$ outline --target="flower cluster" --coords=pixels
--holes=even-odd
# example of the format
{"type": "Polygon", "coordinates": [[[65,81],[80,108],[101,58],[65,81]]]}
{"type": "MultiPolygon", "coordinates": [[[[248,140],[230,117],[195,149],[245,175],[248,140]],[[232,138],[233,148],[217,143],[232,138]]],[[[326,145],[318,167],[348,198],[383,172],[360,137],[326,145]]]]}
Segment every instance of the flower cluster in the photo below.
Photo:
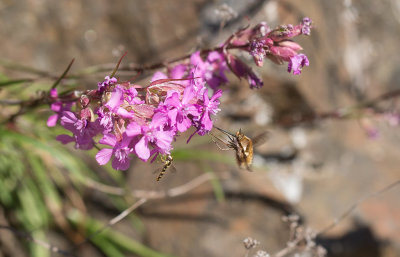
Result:
{"type": "Polygon", "coordinates": [[[229,50],[233,49],[246,52],[252,56],[257,66],[262,66],[266,57],[275,63],[279,64],[288,63],[288,72],[296,75],[300,74],[303,67],[309,65],[309,61],[306,55],[298,52],[303,49],[300,45],[291,40],[295,37],[302,35],[310,35],[311,27],[311,19],[306,17],[297,25],[282,25],[273,30],[269,28],[265,22],[240,30],[231,36],[222,46],[210,51],[204,51],[203,55],[207,57],[203,60],[201,56],[202,52],[198,51],[191,55],[189,62],[179,64],[169,69],[167,74],[159,73],[155,76],[160,79],[172,78],[177,79],[196,77],[205,82],[213,89],[217,89],[220,85],[227,82],[226,72],[230,71],[240,79],[243,78],[247,81],[251,88],[259,88],[263,86],[263,81],[249,66],[229,50]]]}
{"type": "MultiPolygon", "coordinates": [[[[298,53],[302,48],[300,45],[292,41],[293,38],[300,35],[310,35],[311,27],[311,19],[307,17],[302,20],[301,24],[295,25],[290,24],[286,25],[282,25],[275,29],[271,30],[267,24],[263,22],[252,28],[246,28],[236,33],[229,43],[231,47],[234,46],[247,46],[246,49],[253,58],[256,65],[262,67],[265,57],[278,64],[288,62],[288,72],[292,72],[296,75],[301,73],[302,68],[309,65],[308,58],[303,54],[298,53]]],[[[252,79],[250,85],[253,87],[258,87],[262,86],[257,81],[252,79]]],[[[231,62],[234,70],[235,65],[244,66],[240,63],[236,64],[233,59],[231,62]]],[[[248,68],[237,67],[236,70],[248,70],[248,68]]],[[[246,73],[235,72],[239,77],[246,73]]]]}
{"type": "Polygon", "coordinates": [[[219,99],[223,93],[219,89],[220,85],[227,82],[226,72],[232,72],[239,78],[245,78],[252,88],[259,88],[264,84],[251,68],[230,51],[234,49],[247,52],[253,57],[256,65],[261,66],[265,57],[277,63],[288,62],[288,71],[299,75],[303,66],[308,66],[308,58],[303,54],[297,54],[302,48],[291,40],[294,36],[310,34],[311,20],[306,17],[301,24],[296,26],[288,25],[272,30],[263,22],[253,27],[240,30],[229,38],[222,46],[209,50],[198,51],[192,54],[187,60],[167,68],[166,73],[157,72],[153,75],[150,85],[146,86],[137,85],[127,81],[120,81],[113,76],[106,76],[103,82],[98,83],[97,89],[87,91],[78,95],[64,95],[60,97],[55,89],[50,90],[49,98],[52,103],[50,108],[56,113],[48,119],[48,126],[55,126],[58,120],[64,128],[70,131],[72,135],[59,135],[56,139],[65,144],[74,142],[76,148],[87,150],[96,147],[99,151],[96,156],[96,160],[100,165],[104,165],[112,159],[112,168],[119,170],[129,169],[130,161],[134,155],[144,161],[148,160],[153,156],[169,154],[172,149],[172,143],[178,134],[194,127],[194,132],[188,140],[195,134],[204,135],[211,131],[213,124],[211,117],[219,111],[219,99]],[[100,150],[98,145],[103,145],[107,147],[100,150]]]}
{"type": "Polygon", "coordinates": [[[115,78],[106,77],[104,81],[98,84],[98,90],[89,90],[86,94],[82,94],[72,112],[71,105],[63,106],[60,101],[56,101],[60,107],[56,110],[57,114],[49,118],[49,123],[53,124],[55,120],[59,119],[62,126],[74,135],[60,135],[56,138],[63,143],[75,142],[76,148],[87,150],[93,148],[96,143],[112,147],[102,149],[96,154],[96,159],[100,165],[106,164],[113,158],[112,163],[113,169],[124,170],[128,169],[133,155],[137,155],[142,161],[147,161],[150,157],[160,154],[169,154],[172,148],[171,144],[178,132],[184,132],[193,126],[198,134],[204,135],[212,129],[213,123],[210,117],[219,111],[219,99],[223,92],[219,90],[210,95],[205,83],[197,79],[184,80],[180,81],[175,79],[156,79],[147,88],[127,82],[120,82],[115,78]],[[101,138],[97,143],[95,138],[101,134],[101,138]]]}

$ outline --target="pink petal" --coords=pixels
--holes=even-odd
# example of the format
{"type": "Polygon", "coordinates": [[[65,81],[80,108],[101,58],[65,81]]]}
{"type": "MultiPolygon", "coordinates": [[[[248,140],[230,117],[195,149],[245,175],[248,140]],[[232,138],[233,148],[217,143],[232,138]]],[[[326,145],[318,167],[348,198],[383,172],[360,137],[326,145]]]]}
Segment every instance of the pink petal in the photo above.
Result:
{"type": "Polygon", "coordinates": [[[51,104],[51,110],[55,112],[60,112],[60,111],[62,107],[62,103],[60,102],[55,102],[51,104]]]}
{"type": "Polygon", "coordinates": [[[176,65],[169,73],[171,78],[176,79],[181,79],[185,75],[187,68],[188,67],[184,64],[178,64],[180,65],[176,65]]]}
{"type": "Polygon", "coordinates": [[[108,163],[112,155],[113,149],[110,149],[106,148],[101,150],[96,154],[96,160],[100,165],[104,165],[108,163]]]}
{"type": "Polygon", "coordinates": [[[177,123],[177,127],[178,131],[183,132],[187,130],[191,125],[192,124],[190,119],[186,117],[183,117],[181,121],[177,123]]]}
{"type": "Polygon", "coordinates": [[[166,124],[167,120],[167,115],[163,113],[159,112],[154,115],[151,122],[150,127],[155,128],[163,127],[166,124]]]}
{"type": "Polygon", "coordinates": [[[133,137],[138,135],[142,133],[141,132],[142,130],[140,125],[139,125],[135,122],[131,122],[127,127],[125,132],[128,137],[133,137]]]}
{"type": "Polygon", "coordinates": [[[156,144],[159,148],[165,151],[169,151],[170,147],[171,149],[171,145],[173,138],[173,133],[169,131],[156,131],[158,132],[154,132],[156,136],[157,139],[156,144]]]}
{"type": "Polygon", "coordinates": [[[135,145],[135,149],[136,153],[141,160],[147,161],[150,156],[150,151],[148,147],[146,142],[145,137],[142,137],[140,141],[135,145]]]}
{"type": "Polygon", "coordinates": [[[153,77],[151,78],[151,82],[162,79],[166,79],[168,78],[167,75],[164,74],[164,73],[157,71],[159,72],[154,73],[153,77]]]}
{"type": "Polygon", "coordinates": [[[201,120],[201,122],[204,126],[204,129],[208,131],[210,131],[212,129],[213,125],[213,123],[209,116],[209,112],[205,113],[201,120]]]}
{"type": "Polygon", "coordinates": [[[102,139],[99,140],[99,143],[102,144],[108,145],[114,147],[116,145],[117,141],[116,137],[112,134],[108,134],[104,135],[102,139]]]}
{"type": "Polygon", "coordinates": [[[112,95],[110,99],[107,103],[106,105],[109,109],[113,110],[118,106],[121,104],[122,90],[117,87],[116,89],[115,87],[115,91],[112,92],[112,95]]]}
{"type": "Polygon", "coordinates": [[[64,111],[62,114],[61,120],[61,124],[63,125],[70,124],[75,124],[78,120],[73,112],[68,111],[64,111]]]}
{"type": "Polygon", "coordinates": [[[122,108],[118,108],[117,112],[116,113],[123,118],[127,118],[128,119],[133,117],[134,115],[134,114],[127,111],[126,109],[122,108]]]}
{"type": "Polygon", "coordinates": [[[71,142],[75,142],[75,138],[68,135],[62,134],[63,135],[58,135],[56,138],[56,140],[62,142],[60,143],[66,144],[71,142]]]}
{"type": "Polygon", "coordinates": [[[128,159],[128,158],[121,161],[116,158],[114,158],[112,162],[112,167],[117,170],[128,170],[130,166],[130,159],[128,159]]]}
{"type": "Polygon", "coordinates": [[[303,50],[303,48],[298,44],[292,41],[281,41],[283,42],[279,42],[279,46],[287,47],[293,49],[291,50],[298,51],[303,50]]]}
{"type": "Polygon", "coordinates": [[[50,96],[53,98],[57,98],[58,96],[57,89],[53,88],[55,89],[51,89],[50,92],[50,96]]]}
{"type": "Polygon", "coordinates": [[[190,63],[196,66],[196,65],[200,65],[203,66],[203,62],[204,63],[202,59],[201,60],[200,51],[196,51],[198,52],[193,53],[190,58],[190,63]]]}
{"type": "Polygon", "coordinates": [[[216,51],[212,51],[214,52],[210,52],[207,58],[208,61],[211,62],[217,61],[219,60],[223,60],[223,58],[222,54],[216,51]]]}
{"type": "Polygon", "coordinates": [[[168,116],[170,120],[172,126],[175,126],[177,116],[178,112],[178,110],[177,109],[173,109],[168,112],[168,116]]]}
{"type": "Polygon", "coordinates": [[[58,114],[53,114],[55,115],[51,115],[48,119],[47,122],[47,126],[50,127],[54,127],[56,125],[58,118],[58,114]]]}

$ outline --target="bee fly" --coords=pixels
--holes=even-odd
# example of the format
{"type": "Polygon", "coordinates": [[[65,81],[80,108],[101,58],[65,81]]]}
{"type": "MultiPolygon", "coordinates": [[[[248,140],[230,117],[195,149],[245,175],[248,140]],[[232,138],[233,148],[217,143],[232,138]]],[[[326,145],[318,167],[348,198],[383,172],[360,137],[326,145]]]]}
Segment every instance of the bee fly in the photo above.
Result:
{"type": "Polygon", "coordinates": [[[227,150],[231,149],[235,150],[237,163],[240,169],[247,169],[248,171],[252,171],[250,167],[252,163],[253,159],[253,149],[254,145],[264,142],[266,136],[266,132],[259,135],[252,140],[248,137],[242,133],[241,129],[235,134],[230,133],[218,127],[214,126],[217,129],[223,133],[228,136],[228,142],[225,142],[219,138],[212,134],[211,135],[223,143],[229,148],[225,149],[222,148],[213,140],[216,144],[221,150],[227,150]]]}
{"type": "MultiPolygon", "coordinates": [[[[169,154],[165,156],[163,156],[162,155],[161,160],[164,164],[164,166],[156,171],[160,171],[160,172],[156,180],[159,181],[160,181],[162,177],[163,177],[167,170],[172,164],[173,160],[173,157],[169,154]]],[[[173,166],[170,168],[174,168],[173,166]]]]}

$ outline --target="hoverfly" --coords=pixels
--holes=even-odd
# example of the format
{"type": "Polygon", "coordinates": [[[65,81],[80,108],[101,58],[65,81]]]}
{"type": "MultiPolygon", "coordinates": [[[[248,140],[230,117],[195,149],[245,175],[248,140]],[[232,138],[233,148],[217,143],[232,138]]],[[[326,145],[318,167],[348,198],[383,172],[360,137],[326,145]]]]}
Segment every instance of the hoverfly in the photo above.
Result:
{"type": "Polygon", "coordinates": [[[253,140],[248,137],[242,133],[241,129],[234,134],[228,132],[215,126],[214,127],[223,133],[228,136],[228,142],[226,142],[212,134],[211,135],[223,143],[229,148],[225,149],[222,148],[213,140],[216,144],[221,150],[227,150],[231,149],[235,150],[236,156],[236,160],[239,168],[244,169],[248,169],[246,170],[251,171],[251,165],[253,161],[253,151],[254,146],[261,143],[265,141],[266,136],[266,132],[263,133],[255,137],[253,140]]]}
{"type": "Polygon", "coordinates": [[[161,160],[164,164],[162,168],[156,170],[156,172],[159,171],[159,174],[157,178],[155,179],[158,181],[162,180],[161,179],[164,175],[169,167],[170,167],[175,170],[174,166],[171,166],[173,161],[173,157],[169,154],[165,156],[161,156],[161,160]]]}

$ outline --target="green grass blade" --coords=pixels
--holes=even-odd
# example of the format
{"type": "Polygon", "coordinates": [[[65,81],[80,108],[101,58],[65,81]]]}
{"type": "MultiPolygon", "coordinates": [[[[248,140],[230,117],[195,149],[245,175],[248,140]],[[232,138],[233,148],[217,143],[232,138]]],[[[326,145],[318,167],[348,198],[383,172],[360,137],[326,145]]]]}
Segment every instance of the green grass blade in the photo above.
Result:
{"type": "Polygon", "coordinates": [[[28,82],[32,82],[34,80],[30,79],[17,79],[15,80],[9,80],[0,82],[0,87],[12,86],[12,85],[24,83],[28,82]]]}
{"type": "Polygon", "coordinates": [[[226,199],[225,198],[224,190],[220,181],[213,170],[207,165],[203,165],[204,167],[205,172],[210,173],[214,176],[213,177],[211,180],[211,186],[212,184],[214,194],[218,202],[222,202],[226,199]]]}
{"type": "MultiPolygon", "coordinates": [[[[106,238],[116,246],[123,250],[128,251],[142,257],[173,257],[173,256],[158,252],[150,248],[135,240],[123,235],[123,234],[108,229],[103,231],[95,237],[102,237],[106,238]]],[[[89,217],[84,218],[82,214],[77,211],[73,211],[75,212],[71,212],[67,215],[69,220],[75,225],[83,226],[86,230],[89,235],[97,231],[105,225],[89,217]],[[85,223],[81,223],[84,219],[85,223]]]]}

